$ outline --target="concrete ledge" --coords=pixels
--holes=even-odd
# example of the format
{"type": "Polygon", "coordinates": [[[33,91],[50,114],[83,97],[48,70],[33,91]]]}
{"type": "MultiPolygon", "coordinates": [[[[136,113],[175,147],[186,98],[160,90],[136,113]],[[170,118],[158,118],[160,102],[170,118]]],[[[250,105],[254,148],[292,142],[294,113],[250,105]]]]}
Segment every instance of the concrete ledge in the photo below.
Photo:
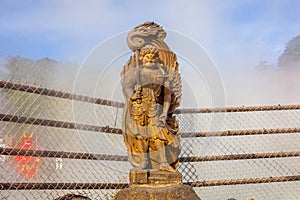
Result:
{"type": "Polygon", "coordinates": [[[143,187],[141,186],[134,186],[132,185],[128,188],[120,190],[117,194],[115,198],[115,200],[179,200],[177,199],[184,200],[200,200],[200,199],[195,192],[192,187],[186,185],[178,184],[180,185],[166,186],[158,186],[154,187],[148,186],[143,187]]]}

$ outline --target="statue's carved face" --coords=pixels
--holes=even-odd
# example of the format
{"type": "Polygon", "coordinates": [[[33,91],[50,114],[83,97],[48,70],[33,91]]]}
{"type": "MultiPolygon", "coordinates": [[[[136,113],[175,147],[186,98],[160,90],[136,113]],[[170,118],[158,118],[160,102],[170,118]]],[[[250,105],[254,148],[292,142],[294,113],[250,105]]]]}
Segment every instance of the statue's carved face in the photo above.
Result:
{"type": "Polygon", "coordinates": [[[148,53],[144,55],[142,59],[142,63],[145,65],[151,65],[157,62],[157,56],[153,53],[148,53]]]}

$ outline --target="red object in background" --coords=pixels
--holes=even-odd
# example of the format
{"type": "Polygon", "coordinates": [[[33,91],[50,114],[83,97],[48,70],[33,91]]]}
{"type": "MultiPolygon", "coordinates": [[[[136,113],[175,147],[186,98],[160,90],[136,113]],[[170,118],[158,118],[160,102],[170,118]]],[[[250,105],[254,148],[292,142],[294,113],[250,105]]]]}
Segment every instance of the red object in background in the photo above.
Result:
{"type": "MultiPolygon", "coordinates": [[[[26,179],[30,179],[34,176],[36,171],[40,166],[40,159],[39,157],[29,156],[16,156],[16,159],[18,163],[17,168],[18,171],[25,176],[26,179]]],[[[22,144],[18,146],[18,149],[23,150],[35,150],[37,149],[32,139],[32,132],[31,134],[28,138],[24,132],[23,137],[23,139],[22,144]]]]}

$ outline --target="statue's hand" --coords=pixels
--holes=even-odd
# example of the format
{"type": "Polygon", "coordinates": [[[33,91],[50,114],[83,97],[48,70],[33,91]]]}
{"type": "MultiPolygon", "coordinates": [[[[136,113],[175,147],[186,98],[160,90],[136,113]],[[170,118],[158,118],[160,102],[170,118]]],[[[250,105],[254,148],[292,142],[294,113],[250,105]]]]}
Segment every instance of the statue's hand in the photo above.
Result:
{"type": "Polygon", "coordinates": [[[162,113],[159,118],[159,125],[160,127],[164,127],[166,122],[167,116],[166,114],[162,113]]]}

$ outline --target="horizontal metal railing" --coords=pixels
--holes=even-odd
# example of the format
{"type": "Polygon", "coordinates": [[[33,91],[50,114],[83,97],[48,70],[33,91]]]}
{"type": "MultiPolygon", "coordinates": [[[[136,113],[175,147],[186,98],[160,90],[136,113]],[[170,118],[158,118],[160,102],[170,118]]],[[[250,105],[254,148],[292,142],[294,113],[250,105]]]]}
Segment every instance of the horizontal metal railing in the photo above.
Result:
{"type": "MultiPolygon", "coordinates": [[[[129,157],[120,155],[98,154],[87,153],[73,152],[56,151],[40,150],[22,150],[14,148],[6,148],[0,147],[0,155],[21,156],[47,157],[54,158],[80,159],[97,160],[121,161],[127,161],[129,157]]],[[[211,156],[202,156],[184,157],[180,157],[179,160],[181,162],[202,162],[213,161],[230,160],[253,159],[273,158],[296,157],[300,156],[300,151],[295,151],[293,152],[280,152],[262,153],[240,154],[223,155],[211,156]]]]}
{"type": "MultiPolygon", "coordinates": [[[[53,120],[36,118],[26,117],[0,113],[0,121],[35,125],[52,127],[61,128],[81,130],[99,132],[115,134],[122,134],[122,130],[118,128],[114,128],[107,126],[99,126],[86,124],[82,124],[53,120]]],[[[220,136],[231,136],[252,135],[275,134],[296,133],[300,133],[300,128],[277,128],[275,129],[264,129],[242,130],[230,130],[224,131],[202,132],[189,132],[181,133],[181,138],[197,137],[220,136]]]]}
{"type": "MultiPolygon", "coordinates": [[[[56,90],[52,90],[40,87],[33,86],[6,81],[0,80],[0,88],[31,93],[48,96],[66,99],[91,103],[119,108],[123,108],[125,104],[121,102],[113,101],[105,99],[90,97],[78,94],[69,93],[56,90]]],[[[300,110],[300,104],[295,105],[285,105],[263,106],[241,106],[231,107],[209,108],[202,108],[182,109],[175,110],[175,114],[181,114],[204,113],[227,112],[238,112],[261,111],[285,110],[300,110]]]]}
{"type": "MultiPolygon", "coordinates": [[[[0,81],[0,88],[21,92],[25,92],[34,94],[83,102],[119,108],[123,108],[125,103],[103,99],[49,89],[6,81],[0,81]]],[[[4,122],[35,125],[47,127],[82,130],[96,132],[115,134],[122,134],[122,130],[118,128],[112,128],[108,126],[99,126],[46,119],[18,116],[4,113],[0,113],[0,121],[4,122]]],[[[120,155],[97,154],[87,153],[58,151],[42,150],[22,150],[15,148],[10,148],[0,147],[0,155],[15,156],[28,156],[54,158],[79,159],[88,160],[119,161],[127,161],[129,157],[120,155]]],[[[67,189],[71,190],[82,189],[120,189],[128,187],[128,183],[33,183],[29,182],[23,183],[12,183],[2,182],[0,185],[0,190],[62,190],[67,189]]],[[[273,152],[261,153],[239,154],[208,156],[202,156],[180,157],[179,162],[201,162],[250,159],[264,159],[275,158],[300,157],[300,151],[293,151],[291,152],[273,152]]],[[[281,134],[296,134],[300,133],[300,126],[293,128],[254,129],[250,130],[234,130],[207,132],[187,132],[181,133],[181,138],[202,137],[237,136],[248,135],[281,134]]],[[[209,108],[183,109],[179,109],[174,112],[178,115],[183,114],[238,112],[253,112],[268,111],[291,110],[300,110],[300,104],[296,105],[285,105],[263,106],[243,106],[231,107],[209,108]]],[[[194,187],[204,187],[229,185],[252,184],[264,183],[281,182],[300,181],[300,175],[293,176],[284,176],[240,179],[224,180],[202,181],[189,182],[185,183],[194,187]]]]}
{"type": "MultiPolygon", "coordinates": [[[[64,190],[91,189],[95,190],[104,189],[121,189],[125,188],[130,185],[126,183],[0,183],[0,190],[64,190]]],[[[223,180],[203,181],[189,182],[183,184],[189,185],[193,187],[203,187],[220,186],[237,185],[252,184],[281,182],[300,181],[300,176],[280,176],[278,177],[271,177],[255,178],[239,179],[223,180]]]]}

